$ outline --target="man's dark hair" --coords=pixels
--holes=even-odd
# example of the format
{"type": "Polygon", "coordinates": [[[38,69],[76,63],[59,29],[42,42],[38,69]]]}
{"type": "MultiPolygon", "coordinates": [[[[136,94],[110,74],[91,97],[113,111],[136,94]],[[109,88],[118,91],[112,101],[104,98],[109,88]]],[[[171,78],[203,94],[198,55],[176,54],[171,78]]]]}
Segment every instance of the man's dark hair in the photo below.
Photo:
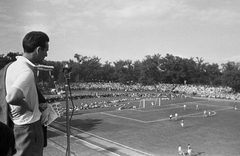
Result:
{"type": "Polygon", "coordinates": [[[15,139],[14,135],[13,130],[6,125],[4,123],[0,122],[0,155],[3,156],[7,156],[8,153],[10,149],[12,150],[12,154],[15,154],[16,153],[15,144],[15,139]]]}
{"type": "Polygon", "coordinates": [[[24,52],[28,53],[32,53],[35,49],[36,48],[39,46],[40,46],[42,50],[43,49],[46,47],[46,42],[49,42],[49,37],[44,32],[38,31],[32,31],[25,35],[25,38],[24,36],[22,44],[24,52]]]}

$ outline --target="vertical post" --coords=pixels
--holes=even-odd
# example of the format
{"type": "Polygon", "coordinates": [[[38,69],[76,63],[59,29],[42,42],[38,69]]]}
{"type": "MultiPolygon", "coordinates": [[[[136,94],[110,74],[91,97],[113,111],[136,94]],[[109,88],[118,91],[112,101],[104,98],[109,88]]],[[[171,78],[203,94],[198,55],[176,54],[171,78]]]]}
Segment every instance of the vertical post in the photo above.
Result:
{"type": "Polygon", "coordinates": [[[70,156],[70,130],[69,115],[69,111],[68,98],[69,92],[68,94],[69,90],[69,83],[70,75],[69,71],[70,71],[68,64],[66,64],[63,69],[64,73],[65,81],[65,93],[66,97],[65,95],[66,101],[66,117],[67,133],[67,151],[66,156],[70,156]]]}
{"type": "Polygon", "coordinates": [[[65,86],[66,100],[66,118],[67,132],[67,156],[70,156],[70,131],[69,116],[69,112],[68,97],[68,89],[69,85],[67,83],[65,86]]]}

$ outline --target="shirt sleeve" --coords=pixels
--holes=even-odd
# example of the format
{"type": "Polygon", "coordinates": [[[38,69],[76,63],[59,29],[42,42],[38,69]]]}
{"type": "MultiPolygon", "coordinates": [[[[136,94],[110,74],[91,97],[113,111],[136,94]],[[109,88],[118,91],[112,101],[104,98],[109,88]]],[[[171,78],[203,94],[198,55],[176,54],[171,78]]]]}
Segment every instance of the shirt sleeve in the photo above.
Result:
{"type": "Polygon", "coordinates": [[[26,71],[20,73],[15,80],[12,86],[13,87],[15,87],[19,89],[23,92],[24,96],[25,98],[26,96],[29,91],[30,85],[31,87],[31,82],[35,81],[34,80],[34,75],[32,71],[30,71],[26,70],[26,71]]]}

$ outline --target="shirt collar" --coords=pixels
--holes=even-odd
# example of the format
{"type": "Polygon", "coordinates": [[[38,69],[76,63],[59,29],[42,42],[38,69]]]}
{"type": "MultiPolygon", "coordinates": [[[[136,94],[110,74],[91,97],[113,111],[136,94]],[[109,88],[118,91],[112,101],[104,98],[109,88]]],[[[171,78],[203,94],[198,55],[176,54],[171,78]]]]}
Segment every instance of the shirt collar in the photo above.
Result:
{"type": "Polygon", "coordinates": [[[16,56],[17,61],[22,61],[27,62],[30,66],[34,68],[35,66],[33,63],[26,58],[22,56],[16,56]]]}

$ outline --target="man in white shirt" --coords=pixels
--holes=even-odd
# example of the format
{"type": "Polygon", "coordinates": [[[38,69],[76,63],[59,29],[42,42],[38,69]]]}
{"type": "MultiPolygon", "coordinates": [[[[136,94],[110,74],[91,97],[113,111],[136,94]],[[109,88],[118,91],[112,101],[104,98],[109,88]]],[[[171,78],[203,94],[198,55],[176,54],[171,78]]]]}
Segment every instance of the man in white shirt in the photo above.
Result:
{"type": "Polygon", "coordinates": [[[181,155],[185,156],[185,154],[183,150],[182,149],[181,145],[179,145],[178,148],[179,155],[181,155]]]}
{"type": "Polygon", "coordinates": [[[193,155],[192,154],[192,149],[190,144],[188,144],[188,147],[187,152],[189,156],[193,155]]]}
{"type": "Polygon", "coordinates": [[[43,60],[47,56],[47,52],[49,48],[48,41],[49,43],[49,37],[45,33],[37,31],[32,31],[27,34],[23,39],[22,45],[24,51],[23,56],[18,56],[16,61],[11,64],[8,68],[6,74],[6,90],[7,94],[6,96],[6,100],[10,107],[10,117],[14,124],[13,129],[16,141],[16,147],[17,151],[16,156],[43,156],[43,134],[41,118],[41,113],[39,109],[39,104],[37,91],[35,81],[35,64],[42,64],[43,60]]]}
{"type": "Polygon", "coordinates": [[[182,128],[183,126],[184,128],[184,120],[181,120],[181,124],[180,122],[182,128]]]}

